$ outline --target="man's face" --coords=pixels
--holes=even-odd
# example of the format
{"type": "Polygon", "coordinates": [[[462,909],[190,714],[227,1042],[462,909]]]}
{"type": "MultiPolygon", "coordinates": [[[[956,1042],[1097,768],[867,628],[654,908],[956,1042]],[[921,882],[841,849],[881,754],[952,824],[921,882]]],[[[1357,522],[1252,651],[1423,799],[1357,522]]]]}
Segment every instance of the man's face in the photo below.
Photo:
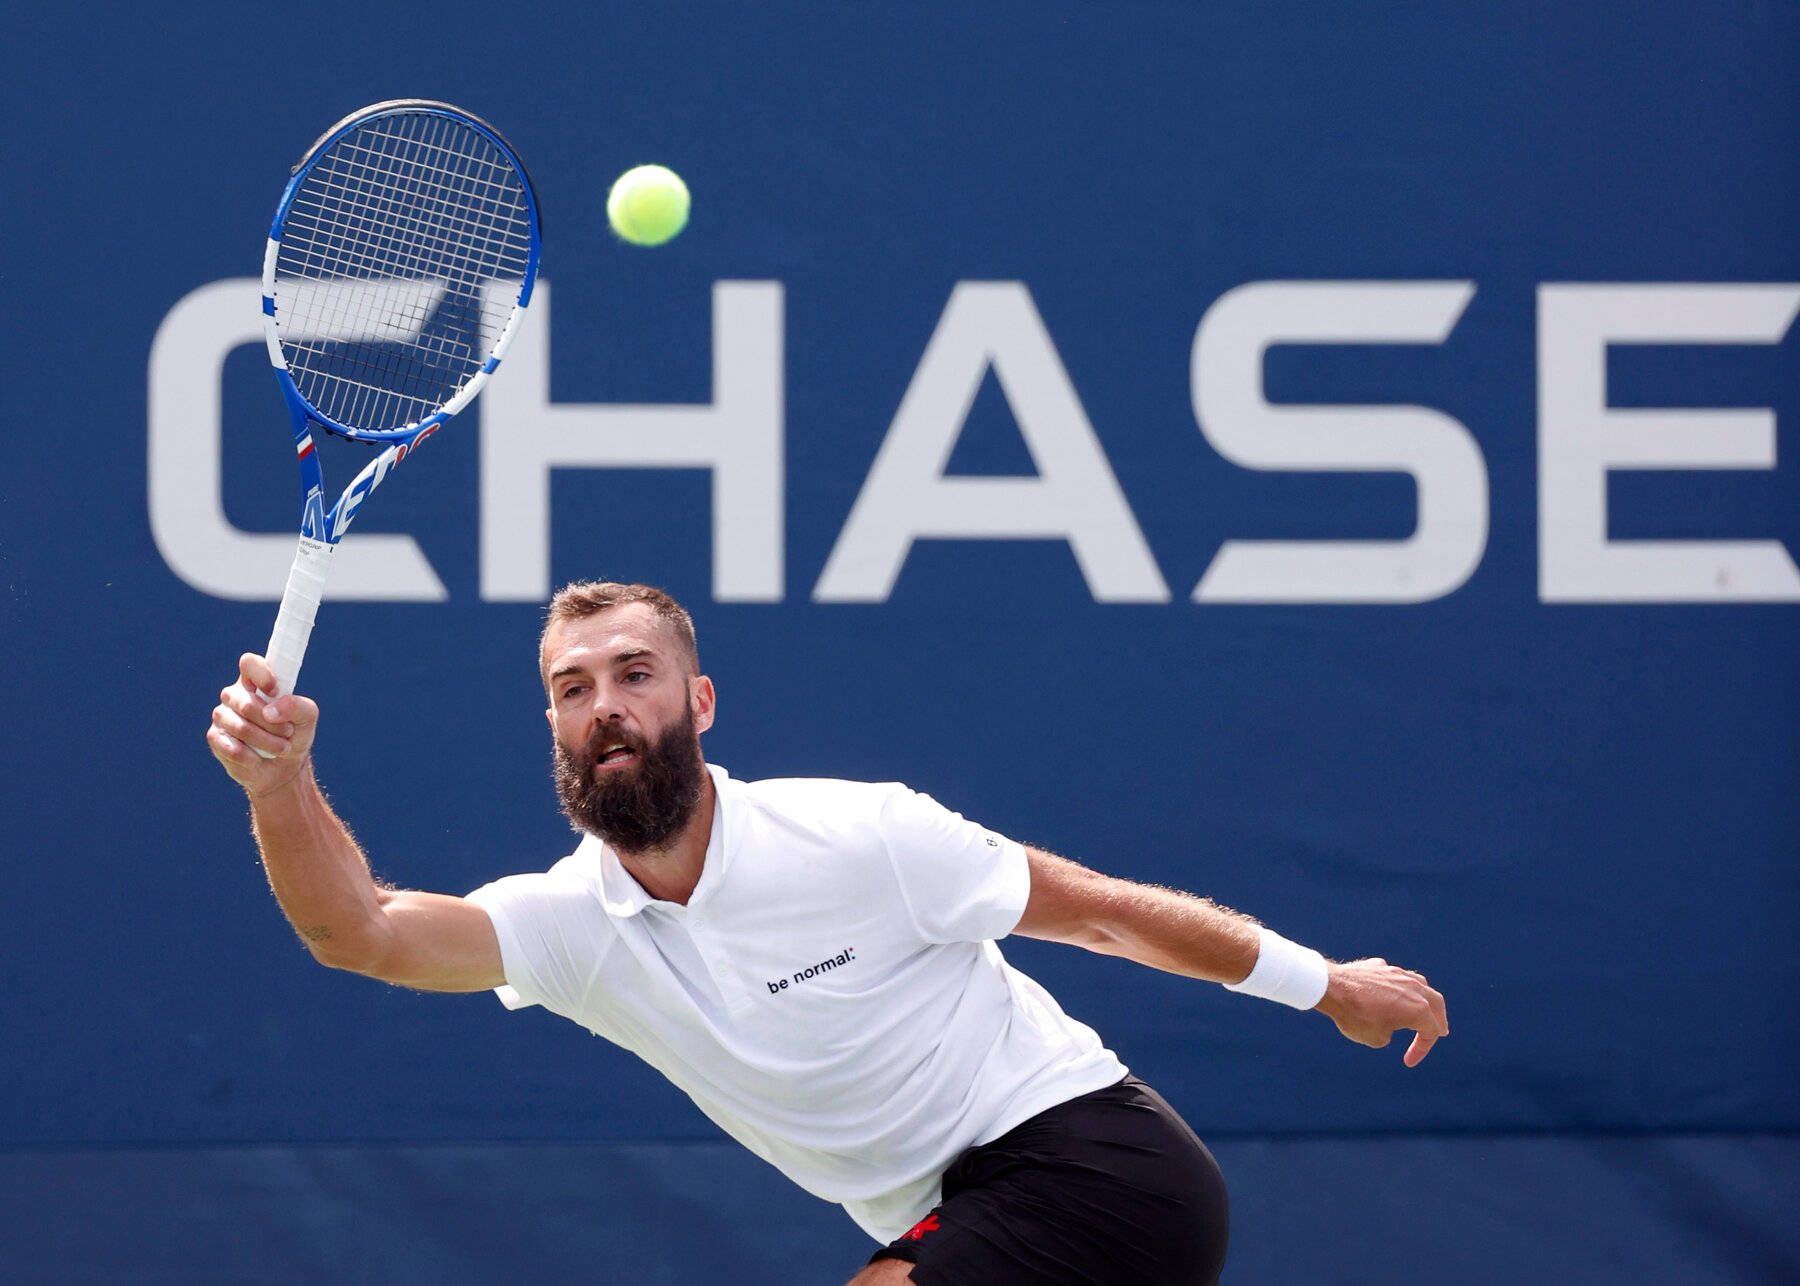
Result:
{"type": "Polygon", "coordinates": [[[710,680],[690,673],[689,659],[672,632],[647,605],[633,603],[556,626],[546,635],[541,659],[550,701],[547,715],[553,731],[554,777],[563,809],[577,827],[599,836],[623,852],[637,853],[665,848],[688,822],[703,791],[705,769],[697,738],[712,722],[714,699],[710,680]]]}

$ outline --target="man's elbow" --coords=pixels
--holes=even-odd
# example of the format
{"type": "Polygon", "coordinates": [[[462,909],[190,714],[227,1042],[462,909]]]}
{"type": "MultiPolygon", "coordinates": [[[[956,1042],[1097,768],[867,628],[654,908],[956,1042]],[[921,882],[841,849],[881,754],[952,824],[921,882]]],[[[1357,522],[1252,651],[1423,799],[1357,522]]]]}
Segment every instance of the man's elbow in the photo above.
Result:
{"type": "Polygon", "coordinates": [[[1031,864],[1031,889],[1024,915],[1015,931],[1020,935],[1072,945],[1101,954],[1115,955],[1126,954],[1126,935],[1116,913],[1126,884],[1043,850],[1027,848],[1031,864]]]}
{"type": "Polygon", "coordinates": [[[1102,921],[1086,919],[1070,921],[1054,927],[1052,931],[1043,935],[1051,940],[1074,946],[1099,954],[1123,957],[1130,954],[1126,938],[1115,925],[1102,921]]]}
{"type": "Polygon", "coordinates": [[[368,925],[350,929],[334,926],[296,926],[296,932],[315,960],[320,964],[330,968],[372,977],[380,977],[383,963],[390,951],[384,926],[368,925]]]}

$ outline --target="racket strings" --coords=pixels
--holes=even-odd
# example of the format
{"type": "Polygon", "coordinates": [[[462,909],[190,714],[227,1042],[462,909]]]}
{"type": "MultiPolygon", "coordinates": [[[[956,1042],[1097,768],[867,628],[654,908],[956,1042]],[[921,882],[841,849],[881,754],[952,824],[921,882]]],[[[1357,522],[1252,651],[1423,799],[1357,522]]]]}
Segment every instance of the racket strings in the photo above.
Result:
{"type": "MultiPolygon", "coordinates": [[[[476,260],[493,251],[493,238],[468,219],[457,219],[453,204],[459,184],[479,196],[494,191],[491,165],[483,182],[469,183],[479,157],[445,151],[441,138],[449,122],[430,117],[434,137],[424,137],[425,153],[416,158],[396,149],[396,137],[381,138],[379,147],[358,146],[356,140],[322,178],[328,199],[340,202],[351,217],[341,222],[330,249],[352,248],[341,268],[392,283],[440,276],[445,293],[467,296],[481,284],[483,265],[465,258],[433,263],[435,248],[460,238],[470,244],[476,260]],[[394,174],[411,185],[376,189],[371,202],[364,179],[372,166],[377,174],[394,174]],[[391,228],[392,236],[368,238],[370,223],[391,228]]],[[[442,326],[428,333],[422,327],[433,300],[413,287],[370,295],[368,290],[336,298],[340,323],[348,313],[373,307],[386,325],[415,333],[433,366],[468,359],[472,348],[460,332],[466,327],[442,326]]],[[[346,418],[366,418],[371,397],[404,373],[392,347],[380,353],[378,381],[357,380],[358,397],[345,412],[346,418]]],[[[461,312],[469,311],[466,297],[461,312]]]]}
{"type": "MultiPolygon", "coordinates": [[[[465,193],[477,199],[510,204],[523,218],[523,205],[512,169],[483,165],[488,174],[453,173],[443,166],[423,167],[400,159],[399,173],[413,182],[418,199],[399,209],[407,193],[375,192],[375,201],[386,199],[396,212],[406,216],[393,237],[362,248],[372,253],[374,261],[393,275],[420,268],[439,247],[463,239],[473,252],[467,260],[482,264],[490,259],[515,269],[522,276],[526,263],[526,250],[505,236],[496,237],[492,223],[459,217],[467,208],[452,203],[465,193]],[[457,182],[443,182],[447,175],[457,182]]],[[[334,173],[325,175],[324,190],[346,206],[345,212],[352,221],[362,212],[351,204],[360,194],[354,185],[356,174],[342,176],[334,173]]],[[[346,147],[346,156],[362,165],[381,165],[391,158],[365,147],[346,147]]],[[[472,162],[479,159],[460,153],[446,153],[453,160],[472,162]]]]}
{"type": "MultiPolygon", "coordinates": [[[[480,197],[506,194],[504,183],[496,183],[491,165],[480,179],[470,174],[471,163],[480,159],[464,153],[448,153],[444,160],[432,155],[424,165],[386,150],[357,145],[353,137],[342,158],[349,166],[337,165],[323,172],[321,187],[343,216],[325,230],[339,234],[330,247],[341,251],[348,247],[352,255],[345,267],[352,274],[395,279],[443,274],[455,285],[467,286],[472,278],[494,274],[481,261],[499,248],[504,256],[505,240],[496,242],[491,229],[474,220],[456,217],[467,208],[453,204],[464,192],[480,197]],[[411,185],[368,192],[360,180],[371,166],[392,171],[411,185]],[[459,240],[467,243],[472,255],[439,261],[438,250],[459,240]],[[375,227],[390,226],[390,235],[369,239],[367,221],[357,216],[373,213],[375,227]]],[[[511,264],[501,264],[522,271],[523,257],[514,254],[511,264]]],[[[437,139],[425,139],[435,152],[444,152],[437,139]]],[[[441,132],[449,123],[433,120],[441,132]]]]}
{"type": "MultiPolygon", "coordinates": [[[[440,270],[446,278],[447,294],[468,298],[483,282],[466,260],[435,264],[432,257],[439,246],[468,242],[477,263],[494,250],[493,239],[479,222],[457,217],[458,207],[449,204],[457,195],[454,185],[436,181],[442,170],[409,162],[401,157],[395,170],[416,185],[417,202],[382,200],[392,194],[375,193],[376,218],[390,220],[393,235],[360,245],[353,240],[349,243],[363,252],[364,261],[352,265],[375,278],[398,282],[410,279],[429,279],[440,270]]],[[[426,352],[453,361],[467,361],[472,348],[456,327],[442,326],[428,334],[424,328],[431,305],[392,290],[378,301],[388,315],[410,323],[426,352]]],[[[354,215],[359,212],[354,199],[362,194],[344,186],[337,174],[326,175],[326,189],[354,215]]],[[[346,158],[358,166],[381,165],[393,158],[364,147],[347,147],[346,158]]],[[[484,197],[479,184],[469,183],[467,190],[484,197]]],[[[471,159],[451,153],[451,162],[471,159]]],[[[486,187],[499,187],[489,178],[486,187]]],[[[365,230],[353,224],[352,233],[365,230]]]]}
{"type": "Polygon", "coordinates": [[[513,163],[483,132],[434,113],[407,113],[378,119],[342,137],[314,164],[289,208],[276,264],[275,326],[297,388],[322,413],[351,428],[386,429],[416,423],[447,403],[480,370],[509,321],[530,257],[529,211],[523,183],[513,163]]]}

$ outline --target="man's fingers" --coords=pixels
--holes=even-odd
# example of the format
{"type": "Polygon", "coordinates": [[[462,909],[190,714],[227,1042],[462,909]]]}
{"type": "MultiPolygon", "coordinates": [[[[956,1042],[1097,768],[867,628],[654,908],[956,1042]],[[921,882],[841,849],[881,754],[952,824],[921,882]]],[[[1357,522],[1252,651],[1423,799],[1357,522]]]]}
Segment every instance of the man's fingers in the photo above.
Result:
{"type": "Polygon", "coordinates": [[[309,727],[317,723],[319,712],[317,705],[308,697],[297,695],[287,695],[279,698],[270,704],[277,713],[279,719],[297,727],[309,727]]]}
{"type": "Polygon", "coordinates": [[[247,680],[242,679],[221,692],[219,705],[234,712],[246,721],[269,730],[279,736],[291,738],[299,728],[309,728],[316,724],[319,712],[316,703],[304,696],[287,695],[272,699],[254,688],[247,680]]]}
{"type": "Polygon", "coordinates": [[[295,728],[316,725],[319,712],[316,703],[307,697],[291,694],[271,699],[260,693],[249,693],[249,699],[253,705],[258,722],[281,731],[283,735],[292,735],[295,728]]]}
{"type": "Polygon", "coordinates": [[[276,691],[277,685],[274,673],[265,658],[255,653],[245,653],[240,656],[239,667],[241,678],[246,688],[258,690],[265,695],[276,691]]]}
{"type": "Polygon", "coordinates": [[[234,741],[253,748],[258,748],[277,755],[287,750],[291,744],[289,738],[240,713],[229,705],[222,704],[215,708],[212,721],[215,729],[225,734],[234,741]]]}
{"type": "Polygon", "coordinates": [[[1409,1067],[1417,1066],[1425,1057],[1438,1039],[1449,1034],[1445,1004],[1442,995],[1428,986],[1423,986],[1424,999],[1428,1012],[1413,1023],[1416,1034],[1404,1057],[1404,1064],[1409,1067]]]}
{"type": "MultiPolygon", "coordinates": [[[[226,714],[233,716],[247,724],[261,728],[277,736],[287,737],[293,734],[292,724],[281,719],[271,717],[271,710],[280,715],[281,709],[241,682],[221,691],[219,705],[215,711],[215,720],[226,714]]],[[[227,726],[227,731],[236,732],[234,727],[227,726]]]]}

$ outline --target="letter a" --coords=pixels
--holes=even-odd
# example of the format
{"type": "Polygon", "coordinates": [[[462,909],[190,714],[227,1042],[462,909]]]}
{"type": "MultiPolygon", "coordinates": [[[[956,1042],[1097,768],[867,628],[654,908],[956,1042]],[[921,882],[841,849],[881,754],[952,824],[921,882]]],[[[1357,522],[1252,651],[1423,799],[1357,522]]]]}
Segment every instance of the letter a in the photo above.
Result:
{"type": "Polygon", "coordinates": [[[881,602],[887,600],[916,539],[1062,539],[1068,542],[1095,600],[1105,602],[1166,602],[1171,596],[1028,291],[1018,282],[958,282],[812,596],[820,602],[881,602]],[[992,366],[1039,473],[1034,477],[945,477],[945,470],[988,367],[992,366]]]}

